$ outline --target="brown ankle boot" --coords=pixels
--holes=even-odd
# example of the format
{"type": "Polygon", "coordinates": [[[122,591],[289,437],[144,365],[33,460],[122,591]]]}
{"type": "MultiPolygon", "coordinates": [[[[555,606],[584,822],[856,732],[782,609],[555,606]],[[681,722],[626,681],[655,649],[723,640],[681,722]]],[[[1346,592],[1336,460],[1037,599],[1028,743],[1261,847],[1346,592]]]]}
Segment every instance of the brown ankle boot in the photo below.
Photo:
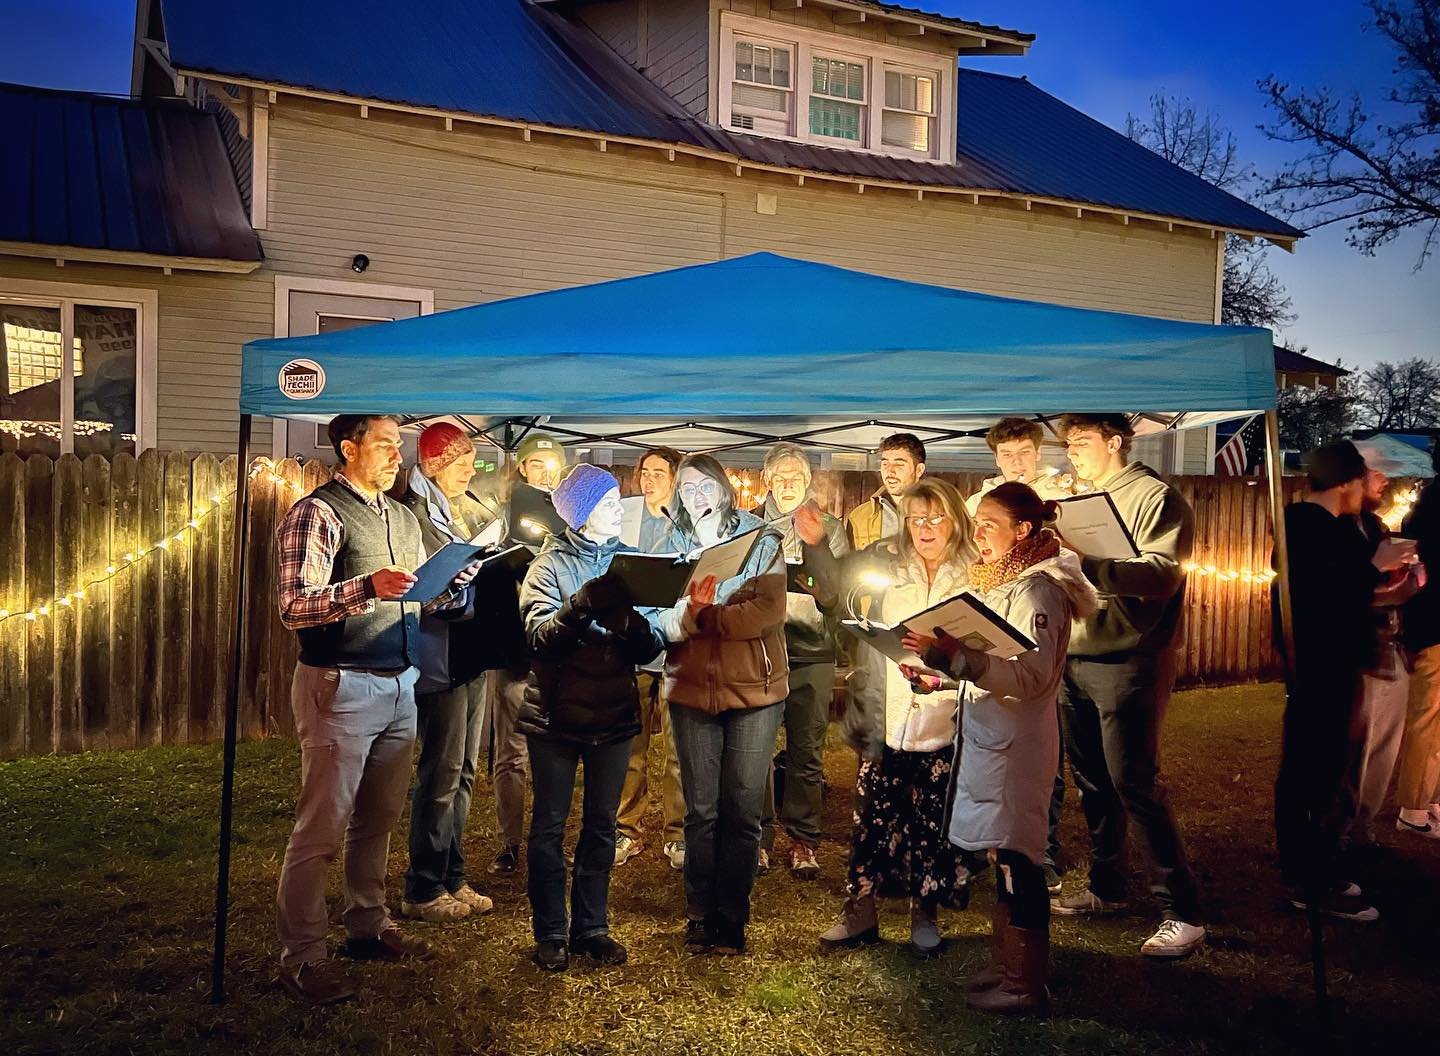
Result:
{"type": "Polygon", "coordinates": [[[967,995],[967,1005],[979,1011],[998,1013],[1043,1012],[1048,1006],[1049,995],[1045,985],[1049,940],[1048,930],[1024,929],[1011,925],[1006,928],[1002,966],[1003,978],[997,987],[967,995]]]}
{"type": "Polygon", "coordinates": [[[870,945],[879,941],[878,920],[874,896],[866,896],[859,898],[846,898],[840,920],[820,936],[821,948],[828,951],[848,949],[863,945],[870,945]]]}
{"type": "Polygon", "coordinates": [[[1009,903],[997,900],[992,911],[992,933],[990,939],[990,963],[972,976],[963,985],[962,990],[966,993],[976,993],[994,988],[1003,981],[1003,954],[1006,932],[1009,926],[1010,916],[1009,903]]]}

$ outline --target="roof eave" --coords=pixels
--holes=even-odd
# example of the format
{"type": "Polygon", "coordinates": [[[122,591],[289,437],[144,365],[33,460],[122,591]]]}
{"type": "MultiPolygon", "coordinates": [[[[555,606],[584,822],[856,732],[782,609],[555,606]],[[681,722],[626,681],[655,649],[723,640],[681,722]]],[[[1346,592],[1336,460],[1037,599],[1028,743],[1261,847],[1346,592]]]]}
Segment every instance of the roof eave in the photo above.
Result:
{"type": "Polygon", "coordinates": [[[1080,201],[990,187],[924,184],[862,176],[755,161],[733,153],[693,144],[602,132],[358,96],[259,80],[235,74],[180,67],[179,74],[268,92],[273,102],[281,93],[370,110],[390,111],[434,118],[449,125],[458,122],[518,130],[528,139],[534,132],[585,139],[594,142],[641,147],[710,160],[736,168],[737,172],[748,170],[911,193],[966,196],[992,198],[1077,211],[1132,219],[1207,232],[1213,237],[1228,233],[1249,239],[1263,239],[1291,253],[1303,232],[1291,234],[1230,226],[1222,223],[1160,214],[1103,203],[1080,201]]]}
{"type": "Polygon", "coordinates": [[[53,260],[58,267],[70,262],[111,264],[161,269],[168,273],[175,270],[238,274],[249,274],[264,264],[262,259],[237,260],[224,258],[190,257],[104,249],[100,248],[23,242],[0,241],[0,256],[13,256],[53,260]]]}

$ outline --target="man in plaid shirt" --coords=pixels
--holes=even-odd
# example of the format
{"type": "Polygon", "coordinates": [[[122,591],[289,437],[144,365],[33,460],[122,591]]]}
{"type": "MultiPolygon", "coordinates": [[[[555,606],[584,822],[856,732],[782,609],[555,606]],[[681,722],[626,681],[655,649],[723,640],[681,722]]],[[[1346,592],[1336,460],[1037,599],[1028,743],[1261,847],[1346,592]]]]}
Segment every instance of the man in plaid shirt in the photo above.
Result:
{"type": "MultiPolygon", "coordinates": [[[[353,997],[354,986],[327,961],[326,871],[344,844],[345,954],[361,959],[431,959],[428,945],[398,930],[385,906],[385,878],[390,833],[405,803],[416,731],[416,649],[420,603],[400,600],[416,581],[413,572],[424,559],[418,523],[408,509],[385,498],[401,466],[401,440],[397,418],[379,415],[340,415],[331,421],[328,434],[340,460],[335,477],[291,508],[278,529],[278,599],[282,623],[298,634],[301,650],[292,685],[292,706],[302,753],[302,787],[280,877],[277,899],[277,929],[282,947],[279,981],[295,998],[321,1005],[353,997]]],[[[457,576],[455,587],[465,587],[476,573],[474,565],[457,576]]]]}

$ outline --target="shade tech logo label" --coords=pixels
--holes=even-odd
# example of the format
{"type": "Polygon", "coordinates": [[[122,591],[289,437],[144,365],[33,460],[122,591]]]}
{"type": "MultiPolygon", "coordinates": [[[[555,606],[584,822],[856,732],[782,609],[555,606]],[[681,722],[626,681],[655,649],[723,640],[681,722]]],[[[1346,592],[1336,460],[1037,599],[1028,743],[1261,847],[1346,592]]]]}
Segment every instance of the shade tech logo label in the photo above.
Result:
{"type": "Polygon", "coordinates": [[[309,359],[295,359],[284,365],[279,372],[278,381],[280,391],[288,398],[296,400],[308,400],[319,396],[323,391],[326,381],[325,370],[316,362],[309,359]]]}

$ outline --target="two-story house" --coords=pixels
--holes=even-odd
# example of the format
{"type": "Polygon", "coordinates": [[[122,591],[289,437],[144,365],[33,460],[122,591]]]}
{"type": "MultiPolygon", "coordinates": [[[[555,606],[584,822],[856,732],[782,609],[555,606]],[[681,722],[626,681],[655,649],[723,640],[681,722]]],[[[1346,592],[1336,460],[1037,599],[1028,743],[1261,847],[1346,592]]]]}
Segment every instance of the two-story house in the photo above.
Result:
{"type": "MultiPolygon", "coordinates": [[[[1164,161],[1021,77],[1031,34],[867,0],[363,0],[139,0],[131,100],[0,86],[0,132],[11,151],[0,171],[0,445],[23,452],[99,451],[152,446],[221,452],[234,449],[240,345],[253,338],[323,331],[763,250],[987,293],[1188,320],[1217,322],[1227,232],[1292,246],[1301,232],[1164,161]],[[1015,77],[965,68],[975,55],[1013,55],[1015,77]]],[[[1208,472],[1211,453],[1202,430],[1146,452],[1165,469],[1208,472]]],[[[275,453],[320,454],[314,426],[273,423],[275,453]]],[[[809,313],[857,310],[845,304],[796,304],[795,326],[809,313]]],[[[744,301],[722,307],[738,331],[747,326],[744,301]]]]}

